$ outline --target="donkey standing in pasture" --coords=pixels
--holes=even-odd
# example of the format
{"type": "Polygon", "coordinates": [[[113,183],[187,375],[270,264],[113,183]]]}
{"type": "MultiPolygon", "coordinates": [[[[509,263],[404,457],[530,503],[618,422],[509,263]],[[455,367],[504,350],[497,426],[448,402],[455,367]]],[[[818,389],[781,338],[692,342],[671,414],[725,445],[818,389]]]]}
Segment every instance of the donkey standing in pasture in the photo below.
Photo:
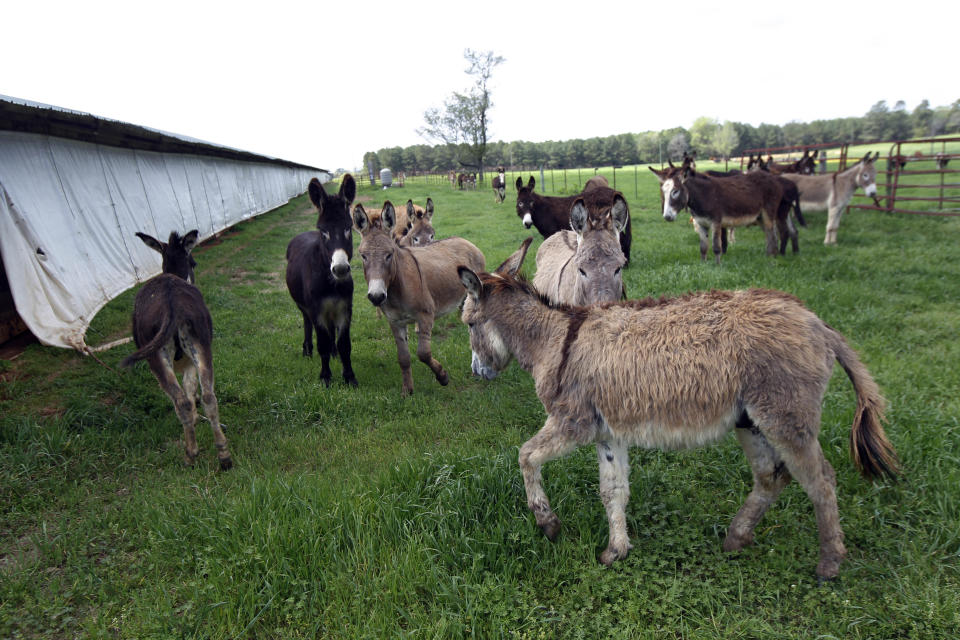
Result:
{"type": "Polygon", "coordinates": [[[661,188],[663,195],[663,218],[668,221],[674,221],[679,212],[688,207],[695,220],[700,240],[701,260],[706,261],[709,236],[712,230],[713,240],[713,251],[718,265],[725,248],[721,234],[724,227],[746,226],[754,223],[760,217],[766,238],[766,251],[768,255],[777,255],[774,222],[778,224],[783,238],[791,235],[789,221],[781,222],[776,217],[782,196],[782,188],[772,175],[761,172],[757,172],[721,178],[715,178],[698,173],[685,164],[675,175],[664,180],[661,188]]]}
{"type": "MultiPolygon", "coordinates": [[[[803,154],[800,159],[788,164],[781,164],[776,162],[771,154],[766,161],[767,170],[775,175],[790,173],[794,174],[811,175],[815,174],[816,164],[816,150],[811,154],[808,149],[804,149],[803,154]]],[[[756,161],[760,161],[760,153],[756,161]]]]}
{"type": "Polygon", "coordinates": [[[397,346],[398,360],[402,373],[402,391],[405,396],[414,392],[407,332],[409,324],[416,323],[418,336],[417,357],[430,367],[440,385],[448,385],[449,375],[431,353],[431,334],[436,317],[449,313],[458,307],[465,294],[455,269],[460,264],[477,265],[482,271],[486,261],[480,250],[467,240],[458,237],[446,238],[421,247],[399,247],[391,233],[397,221],[393,206],[388,200],[384,205],[379,219],[370,219],[360,203],[354,208],[353,219],[362,236],[358,249],[363,263],[364,274],[368,287],[367,299],[387,317],[397,346]]]}
{"type": "Polygon", "coordinates": [[[536,272],[533,282],[535,288],[553,302],[574,305],[589,305],[602,302],[612,302],[625,297],[622,269],[626,262],[618,240],[618,232],[625,227],[629,212],[625,199],[616,191],[612,202],[594,196],[603,194],[601,189],[582,193],[575,201],[570,214],[572,231],[566,230],[550,236],[540,246],[536,255],[536,272]]]}
{"type": "Polygon", "coordinates": [[[478,274],[463,265],[457,270],[468,293],[461,318],[469,327],[475,370],[488,378],[507,367],[512,356],[532,377],[548,418],[538,433],[520,448],[519,459],[529,506],[541,531],[554,541],[561,527],[541,484],[541,466],[584,445],[596,442],[599,469],[599,489],[608,519],[609,541],[599,560],[608,566],[631,550],[624,511],[630,494],[628,447],[675,449],[703,446],[734,430],[752,468],[755,485],[730,525],[723,548],[734,552],[753,542],[754,527],[792,477],[797,479],[813,503],[819,532],[820,557],[816,572],[821,579],[835,579],[846,552],[838,514],[835,475],[818,442],[822,400],[837,360],[853,383],[858,403],[850,440],[853,462],[867,478],[896,474],[898,462],[882,428],[884,401],[876,384],[846,340],[790,295],[771,290],[721,291],[582,307],[548,304],[528,282],[513,275],[515,261],[508,260],[496,274],[478,274]]]}
{"type": "MultiPolygon", "coordinates": [[[[574,202],[581,194],[564,197],[542,196],[534,192],[535,182],[534,176],[530,176],[527,185],[523,185],[522,178],[518,177],[516,182],[517,194],[516,212],[527,229],[534,225],[545,239],[556,233],[570,228],[570,213],[574,202]]],[[[632,239],[632,226],[628,216],[626,225],[619,235],[619,239],[624,256],[629,264],[632,239]]],[[[605,185],[606,179],[600,176],[590,179],[582,193],[596,189],[605,189],[610,193],[617,193],[605,185]]]]}
{"type": "Polygon", "coordinates": [[[824,245],[836,244],[838,227],[843,214],[857,188],[862,188],[867,196],[877,198],[876,176],[877,172],[875,164],[880,152],[873,156],[868,152],[859,162],[843,171],[818,175],[781,174],[787,179],[795,183],[800,193],[800,203],[804,210],[827,211],[828,215],[824,245]]]}
{"type": "Polygon", "coordinates": [[[144,358],[161,387],[172,401],[184,431],[186,465],[193,465],[199,450],[195,437],[197,387],[206,416],[211,425],[221,470],[229,470],[232,466],[232,460],[219,418],[218,402],[215,395],[212,353],[212,318],[200,292],[193,284],[195,263],[191,253],[198,241],[198,230],[192,230],[182,237],[176,232],[170,232],[167,244],[141,232],[135,233],[145,244],[162,255],[162,273],[146,283],[135,298],[132,323],[134,340],[138,349],[120,363],[127,368],[144,358]],[[178,383],[177,374],[182,374],[182,386],[178,383]]]}
{"type": "Polygon", "coordinates": [[[309,197],[318,211],[317,228],[294,236],[287,248],[286,283],[291,296],[302,314],[304,326],[303,356],[310,357],[313,352],[313,333],[316,333],[317,351],[321,358],[320,381],[329,388],[332,375],[329,363],[331,355],[339,355],[343,368],[343,380],[354,387],[358,384],[351,363],[350,325],[352,318],[353,284],[349,263],[353,252],[352,224],[349,208],[356,194],[355,181],[349,173],[343,177],[337,196],[328,195],[319,180],[313,177],[308,186],[309,197]]]}
{"type": "Polygon", "coordinates": [[[497,167],[497,175],[491,180],[492,187],[495,193],[495,201],[499,204],[505,201],[506,186],[505,169],[502,167],[497,167]]]}

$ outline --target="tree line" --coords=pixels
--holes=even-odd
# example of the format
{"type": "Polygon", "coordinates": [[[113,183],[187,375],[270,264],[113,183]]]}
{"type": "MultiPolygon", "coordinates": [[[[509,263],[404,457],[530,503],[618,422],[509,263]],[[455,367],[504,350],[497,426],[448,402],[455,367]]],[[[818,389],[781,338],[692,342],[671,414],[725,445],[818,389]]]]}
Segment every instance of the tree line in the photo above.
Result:
{"type": "MultiPolygon", "coordinates": [[[[879,140],[898,140],[947,134],[960,134],[960,98],[947,106],[931,107],[928,100],[924,100],[911,111],[899,100],[891,109],[884,100],[874,104],[864,116],[788,123],[784,125],[762,124],[758,126],[728,121],[722,123],[707,117],[698,118],[688,129],[681,127],[663,130],[559,141],[533,142],[523,140],[487,142],[483,160],[484,166],[531,167],[544,166],[558,168],[613,166],[679,160],[685,151],[696,151],[700,157],[728,158],[743,155],[745,150],[839,142],[858,143],[879,140]]],[[[469,142],[430,145],[424,144],[367,151],[363,157],[363,168],[377,172],[384,167],[409,173],[460,171],[470,172],[461,159],[469,156],[469,142]]]]}

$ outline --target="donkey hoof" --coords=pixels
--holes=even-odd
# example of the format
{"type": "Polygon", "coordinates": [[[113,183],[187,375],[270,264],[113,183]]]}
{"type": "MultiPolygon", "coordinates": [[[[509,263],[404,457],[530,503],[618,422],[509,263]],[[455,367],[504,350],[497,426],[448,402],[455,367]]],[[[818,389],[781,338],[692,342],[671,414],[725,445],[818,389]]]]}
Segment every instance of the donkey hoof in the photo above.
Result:
{"type": "Polygon", "coordinates": [[[559,534],[561,528],[561,524],[558,518],[554,513],[543,523],[538,525],[542,532],[550,542],[555,542],[559,534]]]}
{"type": "Polygon", "coordinates": [[[614,547],[609,547],[600,555],[600,562],[606,566],[611,566],[616,561],[624,558],[627,556],[629,549],[621,549],[614,547]]]}
{"type": "Polygon", "coordinates": [[[446,386],[449,382],[449,374],[445,371],[443,371],[435,377],[441,386],[446,386]]]}
{"type": "Polygon", "coordinates": [[[233,467],[232,458],[228,456],[229,457],[219,459],[220,467],[221,471],[225,471],[229,470],[233,467]]]}
{"type": "Polygon", "coordinates": [[[723,543],[722,548],[724,552],[736,552],[753,543],[753,538],[752,534],[740,535],[729,533],[726,537],[723,543]]]}
{"type": "Polygon", "coordinates": [[[325,376],[321,375],[320,380],[322,384],[323,384],[325,388],[329,388],[331,384],[331,376],[329,375],[325,376]]]}
{"type": "Polygon", "coordinates": [[[348,385],[354,388],[358,388],[358,382],[355,376],[352,375],[348,376],[344,375],[344,382],[348,385]]]}

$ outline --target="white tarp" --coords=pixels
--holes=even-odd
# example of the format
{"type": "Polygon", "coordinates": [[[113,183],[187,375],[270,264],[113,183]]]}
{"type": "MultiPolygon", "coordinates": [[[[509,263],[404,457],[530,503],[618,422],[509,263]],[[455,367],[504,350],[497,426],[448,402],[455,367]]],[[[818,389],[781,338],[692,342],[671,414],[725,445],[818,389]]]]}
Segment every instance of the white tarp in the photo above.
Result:
{"type": "Polygon", "coordinates": [[[305,168],[201,156],[125,149],[38,134],[0,131],[0,250],[17,312],[41,343],[86,351],[84,335],[91,319],[112,298],[161,271],[161,257],[133,235],[140,230],[165,242],[170,232],[198,229],[203,240],[241,221],[273,209],[305,191],[312,176],[326,182],[330,175],[305,168]]]}

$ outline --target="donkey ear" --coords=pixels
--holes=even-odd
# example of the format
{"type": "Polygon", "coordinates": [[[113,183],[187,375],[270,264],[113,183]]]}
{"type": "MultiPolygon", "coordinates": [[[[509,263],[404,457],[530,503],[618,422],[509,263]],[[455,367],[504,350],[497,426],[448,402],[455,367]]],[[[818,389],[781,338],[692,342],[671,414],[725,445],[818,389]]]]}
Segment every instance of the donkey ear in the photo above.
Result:
{"type": "Polygon", "coordinates": [[[522,177],[518,176],[516,180],[516,185],[517,191],[519,191],[523,188],[523,184],[522,177]]]}
{"type": "Polygon", "coordinates": [[[535,178],[531,175],[529,179],[527,184],[527,188],[533,191],[536,183],[535,182],[535,178]]]}
{"type": "Polygon", "coordinates": [[[428,197],[426,202],[425,211],[423,217],[427,222],[431,222],[434,212],[434,204],[431,198],[428,197]]]}
{"type": "Polygon", "coordinates": [[[341,182],[339,194],[346,202],[348,205],[352,203],[356,195],[356,184],[354,179],[351,174],[345,174],[341,182]]]}
{"type": "Polygon", "coordinates": [[[406,206],[406,210],[407,218],[408,222],[412,224],[412,220],[416,219],[416,211],[413,204],[412,199],[408,199],[406,206]]]}
{"type": "Polygon", "coordinates": [[[661,184],[664,183],[666,170],[662,172],[655,169],[651,166],[648,166],[648,169],[656,175],[658,179],[661,184]]]}
{"type": "Polygon", "coordinates": [[[586,227],[588,216],[588,212],[582,198],[578,198],[571,207],[570,216],[570,223],[571,227],[578,235],[582,235],[586,227]]]}
{"type": "Polygon", "coordinates": [[[611,214],[614,224],[619,232],[623,232],[626,228],[629,218],[629,210],[625,199],[618,194],[614,199],[614,204],[611,210],[611,214]]]}
{"type": "Polygon", "coordinates": [[[370,222],[369,218],[362,204],[357,203],[353,210],[353,218],[354,224],[361,233],[362,234],[369,230],[370,222]]]}
{"type": "Polygon", "coordinates": [[[472,270],[465,266],[457,266],[457,271],[461,282],[466,289],[468,295],[475,300],[479,299],[482,293],[483,286],[478,277],[472,270]]]}
{"type": "Polygon", "coordinates": [[[311,201],[321,214],[323,211],[324,203],[328,197],[322,185],[318,179],[315,177],[311,179],[308,188],[309,197],[311,201]]]}
{"type": "Polygon", "coordinates": [[[141,239],[148,247],[162,254],[163,252],[163,243],[162,243],[153,237],[147,234],[139,232],[136,232],[135,235],[141,239]]]}
{"type": "Polygon", "coordinates": [[[532,236],[524,240],[516,251],[496,269],[496,273],[502,274],[515,275],[520,269],[533,239],[532,236]]]}
{"type": "Polygon", "coordinates": [[[182,245],[185,251],[189,254],[198,243],[198,237],[199,233],[198,230],[194,229],[185,234],[182,239],[182,245]]]}
{"type": "Polygon", "coordinates": [[[382,209],[381,218],[385,230],[390,231],[393,229],[396,223],[396,213],[394,207],[390,201],[385,201],[382,209]]]}

